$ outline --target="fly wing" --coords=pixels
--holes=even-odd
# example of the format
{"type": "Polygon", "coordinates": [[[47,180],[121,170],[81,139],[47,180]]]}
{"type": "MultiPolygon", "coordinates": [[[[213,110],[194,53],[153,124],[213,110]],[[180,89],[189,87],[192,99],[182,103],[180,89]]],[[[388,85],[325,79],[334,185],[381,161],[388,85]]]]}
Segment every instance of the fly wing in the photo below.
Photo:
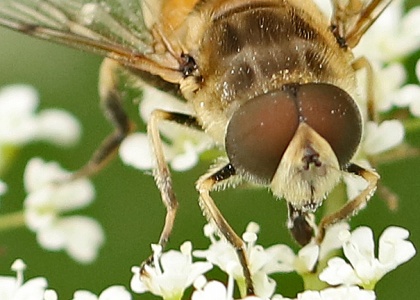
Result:
{"type": "Polygon", "coordinates": [[[333,30],[339,41],[353,49],[359,42],[363,35],[392,1],[393,0],[333,0],[333,11],[332,22],[333,30]]]}
{"type": "Polygon", "coordinates": [[[150,29],[154,22],[153,16],[158,15],[160,5],[162,0],[0,0],[0,26],[12,29],[33,36],[67,45],[114,59],[126,66],[142,70],[157,75],[164,71],[163,62],[157,63],[153,53],[153,46],[154,40],[150,29]]]}

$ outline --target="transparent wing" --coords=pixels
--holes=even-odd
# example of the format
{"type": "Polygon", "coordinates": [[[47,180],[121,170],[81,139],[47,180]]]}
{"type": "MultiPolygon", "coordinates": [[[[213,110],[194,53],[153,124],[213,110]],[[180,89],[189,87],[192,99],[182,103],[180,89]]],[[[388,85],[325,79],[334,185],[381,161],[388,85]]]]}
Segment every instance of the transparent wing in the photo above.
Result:
{"type": "Polygon", "coordinates": [[[0,0],[0,25],[12,29],[41,38],[54,41],[116,59],[123,62],[152,51],[152,36],[146,23],[144,14],[148,12],[149,2],[155,5],[161,0],[39,0],[0,0]]]}
{"type": "Polygon", "coordinates": [[[383,11],[393,0],[332,0],[334,8],[332,20],[333,29],[338,39],[345,45],[354,48],[359,43],[360,39],[363,35],[379,16],[383,11]]]}

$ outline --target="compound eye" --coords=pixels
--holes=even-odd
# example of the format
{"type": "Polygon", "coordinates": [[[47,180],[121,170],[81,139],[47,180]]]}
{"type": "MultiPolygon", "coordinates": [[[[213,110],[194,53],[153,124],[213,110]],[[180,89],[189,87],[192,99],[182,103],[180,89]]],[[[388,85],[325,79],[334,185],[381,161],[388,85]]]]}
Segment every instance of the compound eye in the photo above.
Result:
{"type": "Polygon", "coordinates": [[[345,166],[351,159],[356,151],[360,143],[362,132],[361,114],[355,102],[347,92],[333,85],[321,83],[310,83],[299,86],[296,93],[296,97],[300,111],[302,121],[305,122],[326,140],[333,150],[341,167],[345,166]]]}
{"type": "Polygon", "coordinates": [[[295,100],[292,94],[282,90],[277,90],[270,93],[255,97],[242,105],[233,115],[227,128],[226,139],[225,141],[227,154],[231,163],[239,173],[252,177],[254,181],[262,183],[269,183],[274,175],[277,169],[281,159],[290,142],[294,135],[299,123],[299,118],[295,100]]]}

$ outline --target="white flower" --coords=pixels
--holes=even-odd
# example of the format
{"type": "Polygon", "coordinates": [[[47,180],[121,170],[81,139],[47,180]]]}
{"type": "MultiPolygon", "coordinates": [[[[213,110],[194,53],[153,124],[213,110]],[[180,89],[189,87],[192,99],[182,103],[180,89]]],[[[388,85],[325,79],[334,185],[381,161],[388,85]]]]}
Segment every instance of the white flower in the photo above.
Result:
{"type": "MultiPolygon", "coordinates": [[[[406,82],[407,76],[406,71],[403,64],[399,62],[394,62],[384,66],[378,63],[370,62],[374,71],[374,77],[373,88],[375,99],[375,109],[380,112],[386,112],[393,108],[394,105],[397,105],[398,100],[400,97],[400,90],[406,82]]],[[[366,84],[367,84],[366,72],[357,72],[358,78],[363,94],[367,88],[366,84]]],[[[367,107],[366,102],[362,106],[367,107]]]]}
{"type": "MultiPolygon", "coordinates": [[[[270,297],[274,292],[276,285],[275,281],[267,276],[269,274],[283,271],[282,264],[277,263],[280,259],[278,256],[282,251],[275,246],[265,249],[261,246],[256,244],[257,236],[256,234],[259,230],[259,226],[255,223],[251,222],[247,227],[246,232],[242,235],[246,245],[246,252],[248,256],[248,261],[256,295],[263,298],[270,297]]],[[[194,251],[194,256],[204,258],[217,266],[236,280],[241,289],[244,287],[244,277],[242,267],[238,258],[236,250],[224,239],[216,239],[212,225],[208,224],[204,229],[206,236],[210,238],[211,244],[208,250],[198,250],[194,251]]]]}
{"type": "Polygon", "coordinates": [[[291,272],[295,271],[300,274],[304,274],[313,271],[314,267],[318,260],[319,254],[319,247],[312,243],[310,243],[300,249],[297,255],[296,255],[291,248],[286,245],[276,245],[271,247],[277,252],[277,262],[281,268],[278,268],[283,272],[291,272]]]}
{"type": "Polygon", "coordinates": [[[79,139],[80,133],[80,126],[76,119],[68,113],[60,110],[45,110],[36,115],[36,109],[39,103],[38,95],[35,89],[27,85],[11,85],[0,89],[0,145],[14,145],[18,146],[26,144],[35,140],[45,140],[60,145],[70,145],[74,143],[79,139]]]}
{"type": "Polygon", "coordinates": [[[350,264],[346,263],[343,259],[337,257],[330,260],[327,266],[320,275],[320,279],[332,285],[358,285],[368,289],[373,289],[375,285],[384,275],[410,259],[414,256],[416,251],[412,243],[406,240],[409,236],[409,232],[402,228],[391,226],[384,231],[379,240],[379,246],[378,259],[374,255],[374,243],[372,230],[367,227],[359,227],[351,233],[348,231],[343,231],[340,235],[340,239],[344,242],[343,247],[344,253],[350,264]]]}
{"type": "Polygon", "coordinates": [[[306,291],[302,293],[298,294],[297,300],[372,300],[376,299],[375,293],[372,291],[363,290],[356,286],[352,286],[348,287],[344,287],[328,288],[321,291],[306,291]]]}
{"type": "MultiPolygon", "coordinates": [[[[408,107],[411,114],[416,117],[420,117],[420,84],[419,83],[415,84],[409,84],[401,88],[399,92],[394,95],[393,103],[399,107],[408,107]]],[[[420,82],[420,58],[416,65],[416,71],[417,81],[420,82]]]]}
{"type": "MultiPolygon", "coordinates": [[[[227,287],[222,283],[217,281],[213,281],[207,282],[204,277],[198,278],[194,283],[195,290],[191,298],[193,300],[215,300],[213,299],[222,300],[233,300],[234,282],[233,277],[229,276],[227,287]]],[[[240,298],[243,300],[264,300],[269,298],[262,298],[255,296],[247,296],[244,298],[240,298]]],[[[282,300],[287,299],[280,296],[281,295],[277,295],[272,299],[278,300],[282,300]]]]}
{"type": "Polygon", "coordinates": [[[340,222],[332,225],[328,227],[326,231],[325,236],[320,246],[319,255],[319,260],[322,260],[332,253],[331,252],[342,248],[342,246],[343,242],[338,238],[340,234],[343,230],[349,230],[350,228],[349,224],[346,222],[340,222]]]}
{"type": "Polygon", "coordinates": [[[420,48],[420,8],[416,7],[410,10],[408,13],[404,14],[403,0],[396,0],[391,3],[366,33],[361,40],[359,44],[355,49],[356,56],[365,56],[370,60],[381,62],[386,62],[397,61],[407,56],[420,48]]]}
{"type": "MultiPolygon", "coordinates": [[[[400,63],[391,63],[390,65],[380,68],[382,67],[375,66],[376,70],[375,77],[375,100],[377,100],[375,104],[378,111],[383,112],[387,111],[394,107],[401,108],[408,108],[411,114],[417,117],[420,117],[420,87],[419,83],[412,83],[404,85],[407,77],[405,67],[400,63]]],[[[420,76],[417,70],[417,81],[420,82],[420,76]]],[[[420,59],[417,63],[417,69],[419,64],[420,59]]]]}
{"type": "Polygon", "coordinates": [[[75,292],[73,298],[73,300],[112,300],[116,299],[121,300],[131,300],[132,298],[129,292],[122,286],[110,286],[102,292],[99,296],[99,297],[89,291],[84,290],[80,290],[75,292]]]}
{"type": "Polygon", "coordinates": [[[16,272],[16,278],[7,276],[0,276],[0,300],[25,300],[29,299],[34,300],[44,300],[44,294],[46,291],[47,285],[47,281],[45,278],[37,277],[24,282],[23,273],[26,268],[26,266],[21,259],[17,259],[13,264],[11,269],[16,272]]]}
{"type": "Polygon", "coordinates": [[[133,267],[132,271],[134,274],[131,281],[131,287],[134,292],[139,293],[150,292],[161,297],[166,300],[170,300],[181,299],[185,289],[191,285],[194,281],[198,277],[212,268],[212,264],[208,262],[197,262],[193,263],[191,253],[192,247],[190,242],[186,242],[180,247],[181,252],[172,250],[161,254],[161,247],[157,245],[153,246],[154,257],[153,262],[154,266],[145,265],[141,273],[139,267],[133,267]]]}
{"type": "Polygon", "coordinates": [[[206,282],[206,278],[199,277],[194,283],[195,290],[192,295],[191,300],[212,300],[216,299],[221,300],[232,300],[233,287],[231,287],[232,283],[231,277],[230,275],[228,283],[228,287],[218,281],[214,281],[206,282]]]}
{"type": "MultiPolygon", "coordinates": [[[[314,243],[309,244],[303,247],[296,256],[291,248],[283,244],[274,245],[265,249],[261,246],[256,244],[257,236],[256,234],[259,230],[259,226],[255,223],[251,222],[247,227],[246,231],[243,235],[243,238],[246,243],[246,252],[248,256],[248,261],[256,295],[262,298],[268,298],[275,292],[276,282],[267,276],[271,274],[282,272],[290,272],[295,271],[301,274],[312,272],[318,260],[323,258],[329,254],[332,250],[341,248],[342,243],[337,241],[337,233],[342,230],[348,228],[348,224],[344,223],[338,223],[328,228],[323,243],[319,246],[314,243]]],[[[204,258],[217,266],[236,280],[239,286],[244,285],[244,278],[242,268],[235,250],[226,240],[216,238],[213,226],[208,223],[204,229],[205,235],[211,240],[211,244],[208,250],[198,250],[194,251],[194,256],[204,258]]]]}
{"type": "Polygon", "coordinates": [[[291,272],[295,271],[302,275],[312,272],[317,262],[325,258],[333,251],[342,247],[342,242],[337,237],[339,232],[349,228],[348,224],[344,222],[339,222],[327,228],[325,236],[320,246],[316,245],[314,241],[306,245],[300,249],[297,255],[296,255],[291,248],[285,245],[274,245],[267,250],[277,253],[272,256],[276,258],[275,263],[271,263],[272,265],[276,265],[277,272],[291,272]]]}
{"type": "Polygon", "coordinates": [[[37,157],[28,162],[25,172],[24,177],[25,188],[28,194],[24,202],[25,214],[25,220],[28,227],[37,234],[38,243],[47,250],[56,251],[63,249],[67,251],[70,256],[79,262],[86,263],[93,261],[96,257],[99,249],[102,245],[104,241],[104,234],[100,225],[94,220],[88,217],[80,216],[61,216],[76,209],[84,208],[92,202],[95,194],[94,188],[90,181],[86,179],[79,179],[72,181],[66,181],[69,177],[70,173],[61,169],[59,165],[55,163],[46,163],[37,157]]]}
{"type": "Polygon", "coordinates": [[[58,300],[58,296],[56,292],[53,290],[49,289],[45,291],[44,296],[44,300],[58,300]]]}
{"type": "MultiPolygon", "coordinates": [[[[162,142],[166,159],[174,170],[183,171],[191,168],[196,165],[199,160],[199,155],[206,150],[212,147],[212,141],[206,134],[169,122],[161,122],[159,128],[162,136],[167,142],[162,142]]],[[[148,138],[146,134],[137,132],[132,134],[125,139],[122,144],[119,151],[120,156],[124,163],[142,170],[152,169],[154,166],[154,154],[152,153],[148,138]]],[[[162,109],[173,112],[179,112],[187,114],[191,114],[192,110],[186,103],[156,89],[149,87],[145,87],[143,93],[143,98],[140,107],[140,114],[143,120],[147,123],[153,110],[158,109],[162,109]]]]}
{"type": "MultiPolygon", "coordinates": [[[[401,63],[402,59],[419,50],[420,48],[420,7],[415,7],[406,14],[404,14],[403,0],[396,0],[391,3],[366,33],[354,51],[356,57],[364,56],[368,58],[374,71],[374,82],[375,108],[380,112],[384,112],[389,110],[393,107],[408,107],[411,113],[415,116],[420,116],[420,86],[417,84],[405,84],[407,76],[406,71],[401,63]]],[[[362,93],[366,90],[366,72],[358,72],[359,79],[362,93]]]]}
{"type": "Polygon", "coordinates": [[[48,109],[40,112],[37,117],[37,133],[36,137],[37,139],[45,141],[62,146],[70,146],[75,144],[80,138],[81,132],[81,128],[79,123],[72,115],[65,111],[57,109],[48,109]]]}
{"type": "Polygon", "coordinates": [[[36,112],[39,102],[37,91],[30,86],[17,84],[4,87],[0,90],[0,171],[6,168],[15,155],[17,149],[31,142],[40,140],[45,141],[61,146],[68,146],[73,144],[79,140],[81,130],[78,121],[68,113],[60,110],[44,110],[39,113],[36,112]]]}
{"type": "Polygon", "coordinates": [[[388,120],[390,121],[385,121],[378,125],[377,123],[371,122],[366,123],[365,131],[365,137],[362,145],[364,153],[371,155],[375,155],[389,150],[399,145],[403,142],[405,131],[401,121],[397,120],[388,120]]]}

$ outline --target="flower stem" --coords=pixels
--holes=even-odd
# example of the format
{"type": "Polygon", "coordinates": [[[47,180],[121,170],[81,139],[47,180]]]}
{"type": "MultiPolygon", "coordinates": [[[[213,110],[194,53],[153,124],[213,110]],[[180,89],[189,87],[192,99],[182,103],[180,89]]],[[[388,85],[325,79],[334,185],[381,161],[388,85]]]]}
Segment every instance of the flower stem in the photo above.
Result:
{"type": "Polygon", "coordinates": [[[304,286],[304,290],[306,290],[319,291],[328,287],[328,284],[320,280],[319,277],[318,278],[320,272],[318,270],[314,273],[308,273],[303,276],[302,275],[304,286]]]}
{"type": "Polygon", "coordinates": [[[18,154],[19,150],[17,147],[8,145],[2,145],[0,148],[0,176],[2,176],[7,172],[9,168],[15,160],[18,154]]]}
{"type": "Polygon", "coordinates": [[[242,298],[246,297],[246,287],[245,278],[240,278],[242,277],[235,279],[240,293],[241,297],[242,298]]]}
{"type": "Polygon", "coordinates": [[[25,224],[24,216],[23,211],[19,211],[17,212],[11,213],[4,215],[0,216],[0,232],[3,231],[12,229],[24,226],[25,224]]]}

